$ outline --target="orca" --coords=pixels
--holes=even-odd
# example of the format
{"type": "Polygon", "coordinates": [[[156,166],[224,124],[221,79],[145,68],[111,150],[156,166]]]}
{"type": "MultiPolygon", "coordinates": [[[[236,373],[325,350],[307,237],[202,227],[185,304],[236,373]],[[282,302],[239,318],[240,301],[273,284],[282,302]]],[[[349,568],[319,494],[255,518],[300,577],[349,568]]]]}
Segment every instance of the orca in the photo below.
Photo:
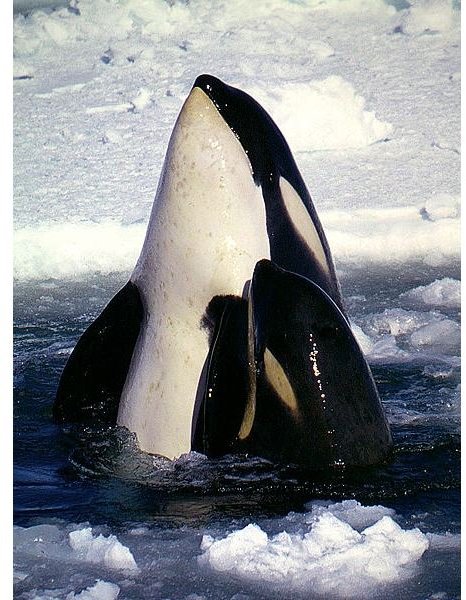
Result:
{"type": "Polygon", "coordinates": [[[123,426],[135,433],[140,450],[172,459],[194,449],[213,457],[232,452],[247,452],[282,462],[295,462],[315,469],[342,462],[359,466],[383,461],[391,447],[391,436],[370,370],[349,327],[330,250],[313,203],[284,137],[269,115],[252,97],[210,75],[198,76],[179,114],[170,139],[141,253],[128,283],[114,297],[78,341],[62,373],[54,405],[54,418],[60,422],[99,422],[123,426]],[[317,385],[316,368],[322,374],[317,385]]]}
{"type": "Polygon", "coordinates": [[[370,369],[343,313],[327,293],[309,279],[281,268],[264,258],[256,264],[247,301],[226,304],[209,356],[209,374],[201,414],[197,421],[196,449],[215,456],[231,452],[240,452],[261,456],[276,462],[284,460],[315,470],[330,466],[366,466],[383,461],[392,443],[390,432],[370,369]],[[244,400],[240,411],[231,411],[238,403],[238,397],[244,400]]]}

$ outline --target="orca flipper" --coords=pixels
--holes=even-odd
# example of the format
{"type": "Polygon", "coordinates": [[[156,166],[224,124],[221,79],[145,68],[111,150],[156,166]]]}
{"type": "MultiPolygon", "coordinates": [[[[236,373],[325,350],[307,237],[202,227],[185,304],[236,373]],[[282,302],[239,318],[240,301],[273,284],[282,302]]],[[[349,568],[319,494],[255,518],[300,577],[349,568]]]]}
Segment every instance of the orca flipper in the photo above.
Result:
{"type": "Polygon", "coordinates": [[[236,443],[244,412],[249,385],[248,364],[248,304],[245,299],[233,296],[219,297],[213,299],[210,303],[204,320],[213,331],[211,338],[210,348],[206,363],[206,374],[202,389],[203,393],[199,403],[194,412],[192,444],[192,449],[212,457],[219,456],[236,451],[236,443]]]}
{"type": "Polygon", "coordinates": [[[124,385],[143,317],[143,306],[137,286],[129,281],[112,299],[97,319],[91,324],[78,341],[65,366],[59,384],[53,408],[54,419],[60,422],[73,422],[86,423],[97,422],[115,425],[122,391],[124,385]]]}
{"type": "Polygon", "coordinates": [[[334,465],[361,466],[375,464],[385,460],[392,445],[391,435],[369,367],[345,317],[330,297],[316,284],[299,275],[283,270],[267,260],[261,260],[256,265],[250,291],[249,330],[254,337],[255,388],[254,403],[245,413],[251,415],[245,428],[247,435],[245,441],[248,451],[269,459],[299,464],[318,470],[334,465]]]}

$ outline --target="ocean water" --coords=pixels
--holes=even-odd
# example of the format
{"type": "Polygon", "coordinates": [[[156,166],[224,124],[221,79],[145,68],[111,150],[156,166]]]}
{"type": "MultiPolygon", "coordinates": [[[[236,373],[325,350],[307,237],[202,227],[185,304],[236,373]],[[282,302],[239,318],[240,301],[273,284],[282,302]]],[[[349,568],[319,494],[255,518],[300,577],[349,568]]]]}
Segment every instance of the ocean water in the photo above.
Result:
{"type": "MultiPolygon", "coordinates": [[[[253,522],[271,535],[305,526],[309,508],[322,501],[331,515],[341,501],[356,501],[367,508],[369,520],[380,521],[380,506],[406,531],[416,528],[426,534],[430,545],[409,575],[371,580],[371,598],[427,598],[432,593],[445,592],[447,598],[459,597],[460,451],[459,341],[452,340],[452,325],[460,321],[452,283],[458,281],[458,265],[440,271],[412,264],[412,272],[394,275],[390,287],[385,286],[387,272],[354,271],[341,277],[352,321],[364,331],[364,341],[372,343],[372,367],[396,442],[393,459],[383,467],[355,473],[339,472],[319,479],[296,468],[275,466],[265,461],[241,456],[211,461],[193,453],[173,463],[153,459],[139,452],[126,429],[63,429],[52,422],[51,407],[61,370],[80,332],[92,321],[108,298],[123,282],[120,277],[96,278],[76,284],[51,281],[17,286],[15,305],[15,391],[14,424],[15,469],[14,518],[17,543],[15,555],[16,597],[33,598],[32,590],[57,589],[65,593],[93,586],[96,578],[118,585],[123,598],[186,598],[192,593],[205,598],[230,598],[240,593],[252,598],[275,597],[277,585],[266,568],[249,579],[233,568],[217,572],[208,562],[198,564],[202,535],[224,536],[253,522]],[[66,534],[87,527],[106,536],[113,534],[131,551],[140,571],[136,574],[70,555],[66,534]],[[450,289],[437,304],[420,307],[425,284],[450,289]],[[53,531],[35,530],[45,524],[53,525],[53,531]]],[[[334,567],[338,588],[319,590],[315,596],[349,597],[347,567],[334,567]]],[[[276,597],[313,597],[316,574],[287,583],[292,595],[276,597]]],[[[367,591],[362,577],[353,595],[361,597],[367,591]]],[[[332,563],[330,550],[327,565],[316,567],[320,579],[332,563]]],[[[382,547],[373,551],[383,565],[385,559],[382,547]]],[[[298,553],[298,561],[308,564],[305,555],[298,553]]],[[[349,564],[358,564],[359,557],[348,558],[349,564]]],[[[227,549],[224,561],[234,560],[227,549]]],[[[335,562],[340,553],[333,549],[335,562]]]]}
{"type": "Polygon", "coordinates": [[[14,97],[15,256],[14,316],[14,596],[23,600],[113,598],[137,599],[384,598],[452,599],[460,597],[460,436],[459,87],[459,6],[442,0],[388,3],[362,0],[257,3],[162,2],[80,0],[64,7],[15,14],[14,97]],[[128,278],[140,250],[171,127],[196,75],[207,71],[254,94],[271,113],[289,141],[327,233],[353,327],[373,371],[394,436],[395,452],[388,464],[368,470],[338,471],[321,477],[251,457],[227,457],[212,461],[194,452],[171,463],[139,452],[131,435],[123,429],[59,427],[52,422],[51,409],[60,373],[77,339],[128,278]]]}

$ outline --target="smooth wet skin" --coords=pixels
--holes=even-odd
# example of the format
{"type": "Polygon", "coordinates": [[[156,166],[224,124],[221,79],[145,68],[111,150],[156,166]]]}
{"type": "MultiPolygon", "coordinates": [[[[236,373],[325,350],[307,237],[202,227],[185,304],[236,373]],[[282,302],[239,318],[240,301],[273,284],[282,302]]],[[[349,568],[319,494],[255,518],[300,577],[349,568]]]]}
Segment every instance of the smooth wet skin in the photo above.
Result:
{"type": "Polygon", "coordinates": [[[255,388],[255,416],[248,443],[255,453],[276,460],[285,455],[289,461],[315,469],[321,469],[327,466],[365,466],[383,461],[392,445],[390,432],[371,372],[345,317],[327,294],[312,282],[300,276],[283,270],[265,260],[258,263],[255,270],[250,293],[251,313],[250,328],[254,334],[255,388]]]}

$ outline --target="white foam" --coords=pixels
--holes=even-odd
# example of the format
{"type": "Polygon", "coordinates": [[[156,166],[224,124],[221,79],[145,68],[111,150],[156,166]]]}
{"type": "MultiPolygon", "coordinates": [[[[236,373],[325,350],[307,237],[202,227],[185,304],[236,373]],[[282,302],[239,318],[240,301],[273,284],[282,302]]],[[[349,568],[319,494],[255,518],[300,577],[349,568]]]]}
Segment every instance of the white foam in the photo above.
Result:
{"type": "Polygon", "coordinates": [[[400,296],[402,299],[407,300],[411,303],[423,306],[451,308],[460,308],[461,304],[461,281],[450,278],[443,278],[425,286],[420,286],[412,289],[400,296]]]}
{"type": "Polygon", "coordinates": [[[392,125],[377,119],[374,112],[366,110],[364,98],[358,94],[352,84],[339,76],[331,76],[321,80],[313,80],[307,83],[289,83],[269,89],[257,88],[247,88],[250,92],[270,113],[279,126],[293,151],[302,151],[361,148],[388,137],[393,131],[392,125]],[[301,110],[304,105],[306,110],[301,110]]]}
{"type": "Polygon", "coordinates": [[[304,531],[292,535],[285,531],[270,536],[257,525],[251,524],[243,529],[234,531],[225,537],[219,538],[204,536],[201,545],[202,553],[198,559],[201,565],[212,570],[224,573],[246,582],[260,582],[262,586],[268,586],[275,591],[286,590],[286,594],[312,592],[319,595],[335,595],[343,598],[354,597],[370,597],[378,585],[399,582],[412,573],[412,568],[429,546],[427,537],[417,529],[403,530],[390,516],[385,515],[360,533],[350,525],[327,510],[320,511],[304,531]]]}
{"type": "Polygon", "coordinates": [[[85,528],[69,532],[69,544],[75,553],[77,558],[86,562],[103,564],[106,568],[117,569],[137,570],[138,568],[133,556],[130,550],[119,542],[115,535],[111,535],[106,537],[101,534],[94,536],[92,532],[92,528],[85,528]]]}

